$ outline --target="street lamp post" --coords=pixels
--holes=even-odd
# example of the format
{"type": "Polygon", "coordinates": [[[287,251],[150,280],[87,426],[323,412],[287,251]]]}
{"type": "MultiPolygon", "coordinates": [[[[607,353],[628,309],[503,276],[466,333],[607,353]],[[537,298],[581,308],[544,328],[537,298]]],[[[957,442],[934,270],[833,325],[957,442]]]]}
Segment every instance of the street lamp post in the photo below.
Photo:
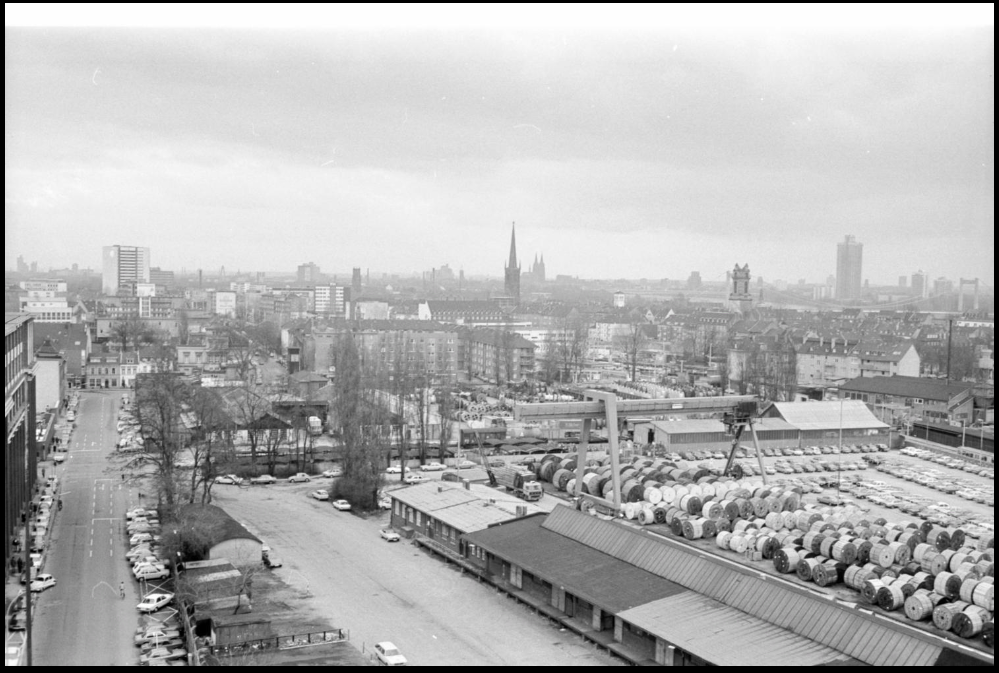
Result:
{"type": "Polygon", "coordinates": [[[845,401],[841,396],[840,400],[841,404],[840,412],[839,444],[839,450],[837,471],[838,475],[838,486],[837,490],[840,495],[842,492],[842,458],[844,435],[844,417],[845,401]]]}

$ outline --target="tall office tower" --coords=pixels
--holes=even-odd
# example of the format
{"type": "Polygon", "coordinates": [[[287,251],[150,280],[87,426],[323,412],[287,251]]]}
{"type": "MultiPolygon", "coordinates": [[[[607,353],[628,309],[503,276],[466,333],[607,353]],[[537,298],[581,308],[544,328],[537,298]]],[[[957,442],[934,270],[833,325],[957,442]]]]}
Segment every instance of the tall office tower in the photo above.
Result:
{"type": "Polygon", "coordinates": [[[105,295],[112,296],[117,295],[120,287],[129,283],[150,283],[150,249],[145,247],[136,247],[115,245],[103,247],[103,281],[102,288],[105,295]]]}
{"type": "Polygon", "coordinates": [[[861,298],[863,285],[862,278],[863,268],[863,244],[857,243],[855,236],[847,236],[844,242],[838,245],[837,280],[836,298],[840,301],[855,301],[861,298]]]}

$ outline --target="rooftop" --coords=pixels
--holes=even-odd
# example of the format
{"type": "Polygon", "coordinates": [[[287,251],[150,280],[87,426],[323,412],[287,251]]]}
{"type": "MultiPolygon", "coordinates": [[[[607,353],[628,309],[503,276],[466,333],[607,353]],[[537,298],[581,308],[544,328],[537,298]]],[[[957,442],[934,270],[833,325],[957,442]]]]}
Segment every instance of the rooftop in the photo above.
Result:
{"type": "Polygon", "coordinates": [[[894,376],[890,377],[859,378],[840,385],[841,391],[882,395],[947,402],[974,388],[976,384],[970,383],[949,383],[939,380],[913,377],[894,376]]]}
{"type": "Polygon", "coordinates": [[[886,430],[890,427],[878,420],[863,402],[857,401],[834,402],[774,403],[773,409],[782,419],[792,426],[802,431],[813,431],[858,430],[886,430]]]}

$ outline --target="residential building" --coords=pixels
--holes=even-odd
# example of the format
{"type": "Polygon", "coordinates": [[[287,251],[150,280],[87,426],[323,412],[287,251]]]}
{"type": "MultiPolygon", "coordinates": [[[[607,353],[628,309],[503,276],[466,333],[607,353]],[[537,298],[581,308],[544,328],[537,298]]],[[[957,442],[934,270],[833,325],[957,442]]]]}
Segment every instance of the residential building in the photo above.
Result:
{"type": "Polygon", "coordinates": [[[175,275],[173,271],[167,271],[156,267],[150,269],[149,276],[149,282],[161,289],[165,292],[171,289],[175,286],[175,275]]]}
{"type": "Polygon", "coordinates": [[[804,388],[835,388],[842,383],[860,377],[905,376],[919,376],[921,368],[921,359],[913,343],[909,341],[868,341],[859,343],[846,337],[833,337],[827,340],[823,337],[807,338],[796,347],[798,384],[804,388]]]}
{"type": "Polygon", "coordinates": [[[47,340],[35,351],[35,364],[33,370],[36,383],[36,410],[43,411],[60,409],[67,398],[67,368],[65,358],[56,350],[51,342],[47,340]]]}
{"type": "Polygon", "coordinates": [[[21,540],[22,519],[34,489],[37,477],[36,430],[36,401],[35,380],[32,374],[34,367],[34,350],[33,317],[22,314],[5,314],[5,429],[6,441],[4,467],[5,529],[4,541],[5,559],[5,577],[10,571],[15,539],[21,540]]]}
{"type": "Polygon", "coordinates": [[[475,325],[498,324],[503,323],[507,318],[501,308],[499,303],[492,301],[460,301],[445,300],[441,301],[425,301],[420,304],[418,310],[418,318],[422,321],[430,321],[460,325],[475,325]]]}
{"type": "Polygon", "coordinates": [[[122,353],[96,353],[89,356],[87,370],[87,388],[93,390],[121,388],[122,382],[122,353]]]}
{"type": "Polygon", "coordinates": [[[302,327],[289,336],[294,346],[301,348],[303,370],[326,374],[332,370],[334,349],[346,334],[352,333],[363,364],[377,371],[389,373],[402,365],[411,373],[427,374],[432,377],[452,379],[460,372],[459,357],[459,332],[455,327],[427,321],[386,321],[337,322],[311,329],[302,327]]]}
{"type": "Polygon", "coordinates": [[[82,322],[79,307],[69,299],[66,282],[61,280],[31,280],[21,282],[18,297],[18,312],[32,315],[36,323],[77,323],[82,322]]]}
{"type": "Polygon", "coordinates": [[[500,329],[473,329],[463,332],[461,339],[463,348],[465,371],[471,379],[477,378],[499,385],[521,382],[534,374],[536,363],[535,353],[536,345],[516,334],[500,329]]]}
{"type": "Polygon", "coordinates": [[[625,308],[627,301],[627,295],[622,292],[616,292],[613,297],[613,304],[615,308],[625,308]]]}
{"type": "Polygon", "coordinates": [[[356,319],[364,321],[372,321],[370,320],[384,321],[390,319],[390,308],[388,302],[373,300],[366,300],[355,302],[356,319]]]}
{"type": "Polygon", "coordinates": [[[844,242],[838,245],[836,298],[840,301],[856,301],[861,298],[863,287],[863,244],[857,242],[855,236],[847,236],[844,242]]]}
{"type": "Polygon", "coordinates": [[[118,294],[120,288],[127,283],[150,283],[150,249],[146,247],[138,247],[115,245],[103,247],[103,279],[102,290],[104,295],[113,296],[118,294]]]}
{"type": "Polygon", "coordinates": [[[211,311],[214,315],[232,318],[236,317],[237,311],[237,293],[232,291],[210,291],[211,311]]]}
{"type": "Polygon", "coordinates": [[[867,404],[875,414],[889,422],[905,422],[919,419],[939,423],[964,422],[970,425],[974,418],[974,383],[947,383],[946,381],[905,376],[892,377],[860,378],[847,382],[840,386],[841,396],[867,404]]]}
{"type": "Polygon", "coordinates": [[[320,281],[321,274],[319,266],[311,262],[310,263],[301,265],[297,268],[297,283],[300,285],[314,285],[319,283],[320,281]]]}
{"type": "Polygon", "coordinates": [[[62,357],[65,363],[67,383],[72,388],[82,387],[86,379],[86,369],[89,357],[92,350],[92,341],[91,332],[85,324],[34,324],[34,337],[37,342],[48,342],[62,357]]]}

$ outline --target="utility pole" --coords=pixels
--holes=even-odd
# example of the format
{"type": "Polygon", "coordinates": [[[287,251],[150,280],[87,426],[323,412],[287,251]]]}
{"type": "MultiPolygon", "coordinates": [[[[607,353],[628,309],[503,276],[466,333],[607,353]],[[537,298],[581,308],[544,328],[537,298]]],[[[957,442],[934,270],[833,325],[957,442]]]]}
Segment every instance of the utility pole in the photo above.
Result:
{"type": "Polygon", "coordinates": [[[951,380],[952,350],[952,340],[954,319],[949,319],[948,340],[947,363],[947,376],[946,380],[948,386],[951,380]]]}

